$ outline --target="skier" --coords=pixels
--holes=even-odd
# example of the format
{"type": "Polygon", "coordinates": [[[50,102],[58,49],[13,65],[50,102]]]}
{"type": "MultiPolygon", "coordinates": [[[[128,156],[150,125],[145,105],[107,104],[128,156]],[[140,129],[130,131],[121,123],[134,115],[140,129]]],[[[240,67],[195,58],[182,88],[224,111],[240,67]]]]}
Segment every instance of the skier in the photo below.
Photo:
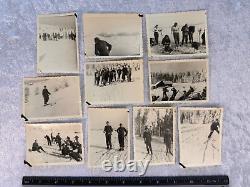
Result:
{"type": "Polygon", "coordinates": [[[62,137],[61,139],[60,134],[59,132],[55,138],[55,141],[58,145],[59,146],[59,150],[61,150],[62,144],[62,137]]]}
{"type": "Polygon", "coordinates": [[[158,43],[159,39],[159,35],[160,29],[159,30],[158,25],[155,25],[154,30],[153,28],[155,42],[155,45],[158,45],[159,41],[158,43]]]}
{"type": "Polygon", "coordinates": [[[32,151],[36,151],[40,153],[40,149],[41,150],[44,152],[45,152],[43,148],[40,146],[39,145],[37,142],[37,141],[36,139],[32,146],[32,151]]]}
{"type": "Polygon", "coordinates": [[[80,142],[79,141],[79,137],[77,136],[74,137],[75,139],[73,143],[73,150],[77,149],[77,152],[80,154],[82,154],[82,146],[80,142]]]}
{"type": "Polygon", "coordinates": [[[100,78],[100,74],[99,70],[96,69],[95,74],[95,85],[99,86],[100,78]]]}
{"type": "Polygon", "coordinates": [[[112,45],[107,42],[103,40],[100,40],[97,36],[95,39],[94,37],[95,45],[95,55],[98,56],[109,56],[110,52],[112,48],[112,45]]]}
{"type": "Polygon", "coordinates": [[[123,151],[124,149],[124,138],[127,136],[128,132],[126,129],[126,128],[123,127],[121,123],[120,122],[120,127],[116,130],[118,134],[118,139],[120,148],[119,151],[123,151]]]}
{"type": "Polygon", "coordinates": [[[179,45],[179,29],[178,24],[176,21],[173,26],[171,28],[171,32],[173,35],[176,47],[177,49],[179,45]]]}
{"type": "Polygon", "coordinates": [[[172,137],[169,129],[166,129],[164,137],[164,142],[166,146],[166,156],[169,152],[172,156],[173,155],[171,151],[171,147],[172,137]]]}
{"type": "Polygon", "coordinates": [[[214,131],[216,131],[219,135],[219,129],[218,128],[220,127],[219,120],[217,119],[214,121],[213,121],[210,127],[210,134],[208,135],[208,139],[210,139],[214,131]]]}
{"type": "Polygon", "coordinates": [[[186,24],[182,27],[181,32],[182,30],[182,45],[183,45],[185,41],[186,45],[188,41],[189,29],[187,24],[186,24]]]}
{"type": "Polygon", "coordinates": [[[153,154],[152,149],[151,143],[152,139],[152,135],[150,129],[149,130],[147,126],[145,126],[145,129],[143,135],[144,141],[146,145],[146,148],[149,155],[150,153],[153,154]]]}
{"type": "Polygon", "coordinates": [[[128,70],[127,77],[128,80],[126,81],[131,82],[132,80],[131,76],[132,74],[132,69],[129,65],[127,69],[128,70]]]}
{"type": "Polygon", "coordinates": [[[113,128],[109,125],[109,121],[107,121],[106,124],[105,128],[104,126],[104,131],[103,132],[105,133],[106,143],[107,149],[112,149],[111,136],[112,136],[113,128]]]}
{"type": "Polygon", "coordinates": [[[176,96],[178,92],[176,89],[176,88],[173,87],[171,90],[172,91],[172,95],[169,100],[172,101],[174,101],[176,96]]]}
{"type": "Polygon", "coordinates": [[[45,85],[44,88],[42,92],[42,93],[44,100],[44,106],[48,105],[49,98],[49,94],[50,96],[51,94],[47,89],[45,85]]]}
{"type": "Polygon", "coordinates": [[[118,75],[117,80],[120,81],[121,75],[121,73],[122,71],[120,66],[118,66],[117,73],[118,75]]]}
{"type": "Polygon", "coordinates": [[[47,140],[48,146],[51,146],[51,140],[49,136],[47,134],[44,138],[47,140]]]}

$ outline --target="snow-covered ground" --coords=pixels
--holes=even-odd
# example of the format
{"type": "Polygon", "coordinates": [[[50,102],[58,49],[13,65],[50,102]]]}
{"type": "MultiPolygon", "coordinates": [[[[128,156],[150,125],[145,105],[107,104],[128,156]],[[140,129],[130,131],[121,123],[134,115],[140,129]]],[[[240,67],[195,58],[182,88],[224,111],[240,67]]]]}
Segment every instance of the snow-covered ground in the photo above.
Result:
{"type": "Polygon", "coordinates": [[[107,151],[106,147],[106,143],[105,134],[103,133],[103,129],[92,129],[94,130],[90,130],[89,137],[97,137],[89,139],[88,160],[89,166],[94,167],[101,167],[103,161],[108,160],[112,162],[113,163],[115,155],[116,157],[117,155],[117,160],[122,160],[125,162],[127,162],[129,158],[128,139],[128,137],[125,137],[125,144],[124,151],[119,151],[119,146],[117,133],[113,131],[112,140],[112,149],[107,151]]]}
{"type": "Polygon", "coordinates": [[[183,165],[188,166],[193,166],[212,165],[216,165],[220,164],[221,158],[221,134],[218,134],[215,130],[214,132],[209,140],[208,141],[208,136],[210,132],[210,125],[212,124],[181,124],[179,128],[180,128],[179,137],[180,135],[180,161],[183,165]]]}
{"type": "Polygon", "coordinates": [[[143,84],[143,75],[142,68],[138,71],[132,71],[132,82],[114,82],[110,85],[102,86],[98,86],[94,85],[94,77],[93,75],[89,76],[86,76],[86,82],[85,86],[86,100],[92,104],[108,104],[115,103],[113,104],[120,103],[142,103],[144,99],[143,84]]]}
{"type": "Polygon", "coordinates": [[[66,40],[62,39],[64,40],[52,41],[48,41],[38,40],[37,51],[38,49],[38,58],[37,71],[41,73],[74,73],[78,72],[77,53],[76,41],[70,40],[66,40]]]}
{"type": "Polygon", "coordinates": [[[54,138],[59,132],[62,139],[63,140],[65,140],[68,135],[73,142],[75,136],[79,136],[79,141],[82,145],[83,147],[83,140],[82,125],[77,123],[68,123],[66,124],[28,124],[26,127],[26,160],[33,165],[54,164],[65,164],[82,163],[69,158],[69,156],[62,156],[58,145],[52,142],[52,146],[48,146],[47,141],[44,137],[47,135],[50,137],[50,134],[53,133],[54,138]],[[36,151],[31,151],[32,145],[33,144],[36,139],[37,143],[43,148],[45,152],[41,151],[40,152],[42,153],[40,153],[36,151]]]}
{"type": "Polygon", "coordinates": [[[81,103],[79,83],[79,77],[68,77],[66,78],[50,78],[42,82],[35,82],[31,85],[24,85],[29,88],[28,102],[24,103],[25,107],[24,112],[25,116],[29,119],[59,118],[63,118],[68,117],[68,118],[75,117],[81,117],[81,103]],[[44,106],[44,102],[42,94],[42,90],[44,85],[46,85],[48,90],[51,94],[48,103],[50,105],[44,106]],[[67,84],[67,86],[64,85],[67,84]]]}
{"type": "MultiPolygon", "coordinates": [[[[179,91],[174,99],[177,100],[183,95],[183,92],[184,90],[187,91],[189,90],[190,86],[194,88],[194,95],[195,93],[199,93],[201,94],[204,88],[208,86],[207,83],[208,82],[202,82],[198,83],[173,83],[173,87],[174,87],[179,91]]],[[[151,89],[151,96],[160,96],[157,100],[157,101],[161,101],[163,96],[163,92],[162,87],[155,89],[151,89]]],[[[173,92],[170,90],[173,88],[169,88],[167,94],[168,98],[170,98],[171,97],[173,92]]],[[[192,93],[191,95],[193,95],[192,93]]]]}
{"type": "MultiPolygon", "coordinates": [[[[153,135],[151,145],[152,147],[153,155],[147,154],[147,150],[143,138],[136,135],[135,144],[135,160],[142,160],[142,161],[146,160],[150,160],[150,164],[152,165],[163,164],[167,164],[174,163],[174,161],[175,155],[168,154],[166,154],[166,147],[163,141],[163,138],[154,136],[153,135]]],[[[174,154],[173,147],[173,145],[172,144],[171,152],[174,154]]]]}
{"type": "Polygon", "coordinates": [[[184,44],[183,46],[179,46],[178,49],[175,49],[175,44],[172,43],[171,48],[174,50],[170,53],[168,52],[164,52],[164,46],[162,45],[158,45],[152,46],[150,47],[151,53],[151,54],[158,55],[173,55],[190,54],[206,54],[206,45],[200,45],[200,46],[197,51],[193,48],[192,48],[191,44],[184,44]]]}

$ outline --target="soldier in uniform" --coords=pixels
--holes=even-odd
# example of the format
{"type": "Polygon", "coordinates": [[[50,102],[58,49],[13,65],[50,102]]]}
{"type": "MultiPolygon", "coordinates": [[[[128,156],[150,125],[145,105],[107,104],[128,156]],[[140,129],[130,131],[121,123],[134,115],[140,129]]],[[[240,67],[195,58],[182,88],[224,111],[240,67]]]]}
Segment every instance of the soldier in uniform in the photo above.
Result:
{"type": "Polygon", "coordinates": [[[128,133],[127,129],[122,126],[122,124],[120,124],[120,127],[116,130],[118,134],[118,139],[120,148],[119,151],[123,151],[124,149],[124,139],[127,135],[128,133]]]}
{"type": "Polygon", "coordinates": [[[44,106],[48,105],[49,98],[49,94],[50,96],[51,94],[47,89],[45,85],[44,88],[42,92],[42,93],[44,100],[44,106]]]}
{"type": "Polygon", "coordinates": [[[171,148],[172,136],[169,129],[166,129],[166,131],[164,135],[164,142],[166,146],[166,156],[169,152],[172,156],[173,155],[171,151],[171,148]]]}
{"type": "Polygon", "coordinates": [[[103,132],[105,133],[106,143],[107,149],[112,149],[112,144],[111,140],[113,129],[109,124],[109,121],[107,121],[105,127],[104,126],[104,131],[103,132]]]}
{"type": "Polygon", "coordinates": [[[145,128],[143,135],[144,141],[146,145],[146,148],[149,155],[150,153],[153,154],[152,149],[151,143],[152,139],[152,135],[150,130],[146,125],[145,128]]]}

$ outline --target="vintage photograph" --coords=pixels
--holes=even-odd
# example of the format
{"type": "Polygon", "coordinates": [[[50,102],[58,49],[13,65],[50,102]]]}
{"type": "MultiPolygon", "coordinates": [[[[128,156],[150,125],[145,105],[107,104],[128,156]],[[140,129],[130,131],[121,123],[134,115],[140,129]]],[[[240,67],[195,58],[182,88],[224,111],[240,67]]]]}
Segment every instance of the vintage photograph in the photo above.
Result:
{"type": "Polygon", "coordinates": [[[84,35],[85,54],[87,58],[101,58],[110,56],[111,57],[141,57],[143,52],[142,47],[142,18],[138,14],[134,14],[104,13],[92,13],[83,15],[84,35]]]}
{"type": "Polygon", "coordinates": [[[129,149],[130,149],[129,143],[130,139],[129,130],[129,114],[128,109],[124,108],[89,108],[88,113],[88,163],[90,167],[101,167],[104,161],[109,160],[112,164],[116,156],[118,160],[122,160],[126,163],[130,158],[130,153],[129,149]]]}
{"type": "Polygon", "coordinates": [[[150,160],[150,165],[169,164],[175,164],[175,139],[176,117],[176,109],[173,107],[133,107],[133,117],[134,139],[134,156],[135,160],[150,160]]]}
{"type": "Polygon", "coordinates": [[[187,167],[193,167],[215,165],[221,165],[221,148],[222,130],[223,112],[223,108],[198,108],[184,107],[179,109],[178,121],[179,127],[179,136],[180,158],[180,163],[187,167]]]}
{"type": "Polygon", "coordinates": [[[77,22],[76,18],[75,13],[69,13],[67,14],[60,14],[42,15],[38,15],[37,22],[37,73],[79,73],[78,50],[78,41],[77,22]]]}
{"type": "Polygon", "coordinates": [[[34,121],[55,119],[76,118],[81,118],[82,114],[81,103],[80,90],[80,86],[79,77],[75,76],[62,76],[58,77],[42,77],[28,78],[24,78],[23,83],[23,115],[30,121],[34,120],[34,121]]]}
{"type": "Polygon", "coordinates": [[[143,74],[143,60],[126,60],[124,61],[116,61],[102,62],[96,63],[98,62],[89,63],[85,64],[85,95],[86,101],[92,104],[120,104],[137,103],[141,103],[144,101],[144,97],[143,74]]]}
{"type": "Polygon", "coordinates": [[[187,60],[155,61],[149,61],[150,71],[150,77],[149,75],[150,83],[150,89],[151,101],[154,103],[161,103],[184,102],[208,101],[208,61],[205,59],[200,59],[196,60],[187,60]]]}
{"type": "Polygon", "coordinates": [[[83,140],[82,123],[50,123],[48,124],[26,124],[26,161],[30,163],[32,166],[41,165],[56,165],[78,164],[82,164],[84,160],[83,157],[83,140]]]}
{"type": "Polygon", "coordinates": [[[149,56],[153,57],[156,56],[161,56],[165,55],[170,56],[206,56],[208,52],[207,29],[207,14],[205,10],[200,11],[179,12],[173,13],[151,14],[146,15],[147,26],[148,42],[148,46],[149,56]]]}

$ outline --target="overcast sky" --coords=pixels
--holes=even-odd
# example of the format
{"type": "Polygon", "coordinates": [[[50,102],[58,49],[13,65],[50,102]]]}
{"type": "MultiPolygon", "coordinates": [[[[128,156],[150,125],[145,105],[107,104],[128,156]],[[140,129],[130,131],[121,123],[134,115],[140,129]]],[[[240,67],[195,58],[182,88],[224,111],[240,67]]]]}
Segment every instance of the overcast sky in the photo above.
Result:
{"type": "Polygon", "coordinates": [[[39,24],[42,25],[47,25],[63,27],[70,27],[72,28],[76,27],[76,22],[75,22],[76,20],[74,15],[63,15],[65,16],[61,15],[50,15],[46,16],[42,15],[43,16],[39,16],[38,21],[39,19],[39,24]]]}
{"type": "Polygon", "coordinates": [[[111,109],[105,108],[89,108],[88,113],[88,118],[89,122],[88,124],[90,129],[104,129],[105,125],[106,125],[106,121],[109,121],[111,126],[114,128],[112,129],[116,129],[118,128],[120,123],[122,123],[124,127],[128,127],[128,109],[121,109],[115,108],[111,109]]]}
{"type": "Polygon", "coordinates": [[[198,61],[189,61],[173,62],[175,61],[169,62],[154,62],[150,63],[150,68],[151,72],[164,72],[164,73],[168,72],[170,73],[179,72],[196,71],[207,70],[207,65],[206,61],[202,60],[198,61]]]}

